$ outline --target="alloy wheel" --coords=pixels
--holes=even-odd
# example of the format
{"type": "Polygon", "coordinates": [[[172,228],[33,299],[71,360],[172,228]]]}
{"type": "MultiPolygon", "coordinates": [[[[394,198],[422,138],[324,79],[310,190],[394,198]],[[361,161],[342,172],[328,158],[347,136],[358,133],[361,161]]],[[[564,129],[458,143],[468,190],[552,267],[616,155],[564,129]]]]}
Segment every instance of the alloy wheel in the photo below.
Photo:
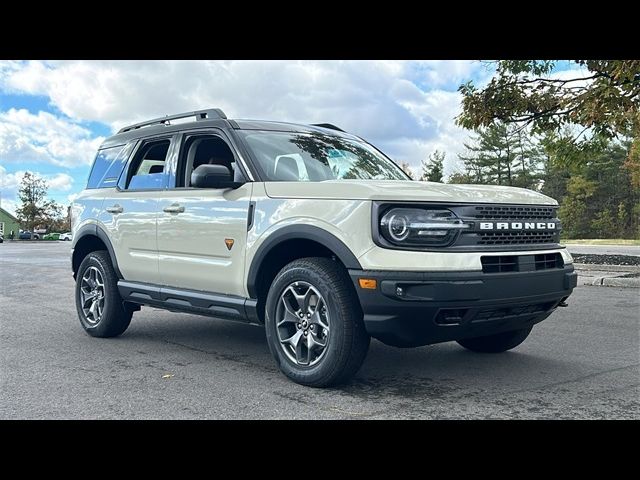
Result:
{"type": "Polygon", "coordinates": [[[280,346],[288,358],[297,365],[312,366],[318,363],[325,355],[330,337],[330,320],[326,301],[317,289],[308,282],[297,281],[285,288],[280,296],[276,310],[276,328],[280,346]]]}
{"type": "Polygon", "coordinates": [[[105,296],[104,289],[104,282],[102,274],[98,268],[91,266],[85,272],[81,280],[80,293],[80,297],[83,312],[88,323],[94,325],[98,324],[102,316],[104,309],[105,296]]]}

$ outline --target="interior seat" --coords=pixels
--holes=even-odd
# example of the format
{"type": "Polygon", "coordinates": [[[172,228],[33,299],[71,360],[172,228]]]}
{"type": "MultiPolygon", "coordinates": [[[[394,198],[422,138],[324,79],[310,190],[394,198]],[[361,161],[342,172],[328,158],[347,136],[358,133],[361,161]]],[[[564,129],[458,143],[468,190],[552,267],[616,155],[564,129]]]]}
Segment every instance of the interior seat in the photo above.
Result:
{"type": "Polygon", "coordinates": [[[221,139],[214,137],[207,137],[205,138],[198,138],[194,140],[189,149],[187,154],[187,158],[185,176],[187,186],[190,186],[190,182],[191,174],[196,167],[206,164],[216,165],[223,165],[228,168],[231,173],[233,173],[233,164],[235,161],[233,154],[225,142],[221,139]]]}

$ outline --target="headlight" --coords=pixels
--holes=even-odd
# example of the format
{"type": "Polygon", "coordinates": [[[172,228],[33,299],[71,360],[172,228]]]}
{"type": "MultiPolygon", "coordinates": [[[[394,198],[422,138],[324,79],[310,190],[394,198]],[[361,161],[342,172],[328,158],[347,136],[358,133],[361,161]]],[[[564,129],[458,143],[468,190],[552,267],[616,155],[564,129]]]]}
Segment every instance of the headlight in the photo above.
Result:
{"type": "Polygon", "coordinates": [[[396,208],[392,208],[380,218],[380,232],[387,241],[397,246],[428,246],[443,247],[452,243],[461,230],[468,229],[470,225],[462,222],[452,211],[445,209],[396,208]]]}

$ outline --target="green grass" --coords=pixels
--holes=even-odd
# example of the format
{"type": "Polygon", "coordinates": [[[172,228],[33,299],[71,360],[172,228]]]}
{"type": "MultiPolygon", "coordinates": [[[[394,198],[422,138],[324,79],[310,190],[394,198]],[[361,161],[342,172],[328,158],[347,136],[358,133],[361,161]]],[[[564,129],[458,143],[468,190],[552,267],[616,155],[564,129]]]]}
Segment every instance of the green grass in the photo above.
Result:
{"type": "Polygon", "coordinates": [[[562,239],[561,242],[564,243],[574,244],[589,245],[631,245],[640,246],[640,240],[636,239],[562,239]]]}

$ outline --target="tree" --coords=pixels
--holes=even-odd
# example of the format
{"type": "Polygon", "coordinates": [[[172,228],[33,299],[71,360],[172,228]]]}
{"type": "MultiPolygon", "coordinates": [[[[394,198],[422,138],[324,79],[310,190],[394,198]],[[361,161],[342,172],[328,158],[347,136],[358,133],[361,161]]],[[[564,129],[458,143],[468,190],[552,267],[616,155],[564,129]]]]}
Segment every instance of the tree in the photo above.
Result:
{"type": "Polygon", "coordinates": [[[631,183],[635,189],[640,189],[640,135],[630,144],[629,154],[626,161],[625,160],[624,166],[628,171],[630,175],[631,179],[631,183]]]}
{"type": "Polygon", "coordinates": [[[35,227],[39,224],[47,225],[54,219],[60,216],[61,208],[56,202],[46,199],[48,188],[46,181],[42,178],[29,172],[25,172],[21,181],[18,196],[21,202],[21,206],[15,210],[18,218],[25,227],[33,234],[35,227]]]}
{"type": "Polygon", "coordinates": [[[559,78],[553,74],[557,61],[520,60],[497,61],[496,73],[487,86],[479,90],[471,81],[458,87],[463,96],[462,104],[463,112],[456,118],[459,125],[471,129],[488,126],[497,121],[518,125],[522,128],[532,125],[534,133],[557,132],[565,125],[577,125],[590,131],[590,138],[581,138],[580,134],[572,138],[573,145],[582,146],[591,142],[622,136],[640,137],[640,60],[576,60],[577,64],[586,69],[587,73],[568,78],[559,78]]]}
{"type": "Polygon", "coordinates": [[[567,184],[567,195],[563,200],[562,205],[559,210],[559,215],[562,220],[562,225],[565,235],[569,238],[591,238],[591,224],[590,219],[594,213],[589,211],[594,202],[590,201],[597,189],[597,184],[579,175],[570,178],[567,184]]]}
{"type": "Polygon", "coordinates": [[[640,190],[633,185],[632,173],[624,166],[632,144],[628,141],[623,142],[611,142],[602,153],[589,155],[581,164],[569,168],[559,165],[552,151],[546,162],[546,170],[542,192],[559,200],[561,206],[559,214],[563,227],[563,236],[570,238],[637,238],[640,234],[640,190]]]}
{"type": "Polygon", "coordinates": [[[413,180],[415,180],[414,175],[409,163],[407,162],[402,162],[400,165],[401,169],[413,180]]]}
{"type": "Polygon", "coordinates": [[[539,179],[539,164],[537,150],[531,146],[530,142],[522,131],[503,123],[494,123],[485,128],[479,128],[476,136],[472,138],[472,142],[464,144],[467,150],[465,154],[459,155],[460,159],[464,161],[466,178],[474,183],[505,185],[535,188],[539,179]]]}
{"type": "Polygon", "coordinates": [[[419,181],[442,182],[443,180],[443,165],[446,154],[447,153],[436,150],[429,155],[428,159],[422,161],[422,174],[419,181]]]}
{"type": "Polygon", "coordinates": [[[474,184],[474,179],[469,173],[457,171],[450,175],[448,179],[448,183],[453,184],[474,184]]]}
{"type": "Polygon", "coordinates": [[[67,209],[58,203],[52,202],[52,206],[46,216],[41,222],[48,232],[58,232],[62,233],[70,230],[67,214],[67,209]]]}

